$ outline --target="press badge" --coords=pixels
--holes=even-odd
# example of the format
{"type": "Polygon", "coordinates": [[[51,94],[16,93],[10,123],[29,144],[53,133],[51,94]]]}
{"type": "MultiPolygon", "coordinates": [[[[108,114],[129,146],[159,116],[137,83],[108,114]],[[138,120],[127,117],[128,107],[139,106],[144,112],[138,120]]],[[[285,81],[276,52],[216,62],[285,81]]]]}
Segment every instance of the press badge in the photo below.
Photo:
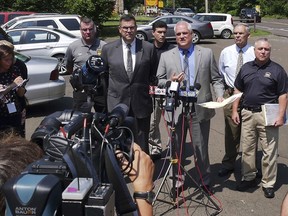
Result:
{"type": "Polygon", "coordinates": [[[17,111],[16,108],[15,103],[13,102],[9,103],[6,104],[8,109],[9,114],[13,113],[17,111]]]}

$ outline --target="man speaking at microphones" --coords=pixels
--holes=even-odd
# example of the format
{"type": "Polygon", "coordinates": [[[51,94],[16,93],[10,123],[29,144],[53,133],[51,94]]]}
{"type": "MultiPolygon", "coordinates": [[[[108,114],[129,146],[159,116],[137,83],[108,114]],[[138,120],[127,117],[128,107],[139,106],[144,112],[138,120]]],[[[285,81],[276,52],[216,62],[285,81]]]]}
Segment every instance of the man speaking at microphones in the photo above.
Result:
{"type": "MultiPolygon", "coordinates": [[[[211,195],[210,163],[208,153],[208,142],[210,126],[210,120],[215,114],[215,110],[201,107],[196,104],[213,100],[210,85],[211,83],[215,92],[216,100],[220,102],[223,100],[224,87],[222,78],[219,74],[217,65],[215,61],[213,53],[211,49],[192,44],[193,32],[191,25],[184,21],[179,21],[176,25],[174,29],[176,37],[177,47],[174,48],[162,54],[159,63],[157,74],[159,81],[159,86],[165,86],[166,82],[179,82],[179,91],[180,105],[174,109],[174,119],[176,135],[175,142],[177,149],[177,155],[182,165],[186,158],[185,153],[193,151],[195,158],[195,166],[198,166],[200,171],[198,178],[199,183],[203,190],[211,195]],[[185,111],[185,104],[191,104],[190,95],[198,98],[192,102],[195,109],[189,109],[189,111],[185,111]],[[192,133],[192,145],[185,143],[188,128],[192,133]],[[181,99],[188,97],[186,101],[181,99]]],[[[181,187],[184,183],[184,176],[179,174],[178,169],[177,174],[178,178],[176,182],[176,188],[181,187]]],[[[169,113],[166,114],[167,118],[169,121],[169,113]]]]}

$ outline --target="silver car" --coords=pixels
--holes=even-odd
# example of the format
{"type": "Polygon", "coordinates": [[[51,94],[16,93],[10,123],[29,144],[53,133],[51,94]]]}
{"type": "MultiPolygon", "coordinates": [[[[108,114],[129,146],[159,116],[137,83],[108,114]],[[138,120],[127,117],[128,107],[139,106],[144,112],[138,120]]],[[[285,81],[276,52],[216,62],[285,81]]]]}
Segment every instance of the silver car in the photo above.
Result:
{"type": "Polygon", "coordinates": [[[64,57],[68,46],[72,42],[78,39],[77,37],[73,35],[68,32],[53,28],[39,27],[27,27],[29,28],[12,29],[7,31],[8,35],[12,38],[15,50],[24,54],[32,56],[37,56],[54,57],[58,59],[59,63],[59,74],[66,74],[66,68],[64,64],[64,57]]]}
{"type": "Polygon", "coordinates": [[[26,86],[26,96],[28,100],[28,105],[32,105],[50,101],[61,98],[65,95],[65,91],[66,85],[65,79],[61,76],[59,76],[58,67],[58,63],[55,58],[47,57],[33,57],[27,56],[17,52],[15,52],[15,57],[25,62],[28,72],[28,76],[29,80],[26,86]]]}
{"type": "Polygon", "coordinates": [[[174,11],[174,15],[182,15],[192,17],[196,14],[191,10],[193,9],[187,8],[178,8],[174,11]]]}
{"type": "Polygon", "coordinates": [[[158,20],[162,21],[166,23],[168,27],[167,31],[166,36],[167,41],[175,41],[175,35],[174,28],[177,23],[178,22],[183,20],[191,24],[194,33],[193,38],[193,43],[199,43],[200,39],[209,39],[214,37],[214,34],[212,26],[210,22],[204,22],[194,19],[190,17],[178,15],[166,15],[168,16],[163,16],[157,17],[148,23],[144,25],[138,25],[137,28],[137,32],[136,37],[143,40],[152,41],[154,38],[152,34],[152,24],[158,20]]]}

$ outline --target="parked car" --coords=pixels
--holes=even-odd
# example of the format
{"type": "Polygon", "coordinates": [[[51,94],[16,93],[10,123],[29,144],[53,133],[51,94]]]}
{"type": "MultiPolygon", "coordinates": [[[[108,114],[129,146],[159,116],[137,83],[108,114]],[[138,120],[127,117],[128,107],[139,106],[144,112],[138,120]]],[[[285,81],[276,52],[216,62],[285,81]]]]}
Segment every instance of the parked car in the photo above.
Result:
{"type": "Polygon", "coordinates": [[[54,57],[58,59],[59,65],[59,72],[61,75],[67,72],[64,62],[64,57],[68,46],[72,42],[78,39],[75,35],[73,35],[68,32],[53,28],[39,27],[30,27],[28,28],[24,28],[8,30],[7,34],[12,38],[15,50],[24,54],[34,56],[39,56],[54,57]]]}
{"type": "Polygon", "coordinates": [[[196,14],[191,10],[193,9],[187,8],[178,8],[174,11],[174,15],[182,15],[192,17],[196,14]]]}
{"type": "Polygon", "coordinates": [[[261,17],[259,13],[260,12],[257,12],[255,8],[244,8],[242,9],[241,10],[239,16],[241,20],[241,22],[252,22],[254,21],[254,17],[256,18],[256,22],[262,23],[261,22],[261,17]]]}
{"type": "Polygon", "coordinates": [[[231,36],[233,32],[233,19],[231,15],[230,14],[218,13],[198,13],[192,17],[201,21],[206,21],[211,23],[214,33],[215,36],[220,37],[225,39],[229,39],[231,36]]]}
{"type": "Polygon", "coordinates": [[[47,57],[32,57],[16,52],[15,53],[15,57],[25,62],[27,67],[29,80],[26,86],[26,96],[28,100],[28,105],[32,105],[50,101],[61,98],[65,95],[65,91],[66,85],[65,79],[61,76],[59,76],[58,67],[58,63],[55,58],[47,57]]]}
{"type": "Polygon", "coordinates": [[[0,25],[1,25],[16,17],[21,16],[32,14],[35,12],[23,11],[16,11],[12,12],[10,11],[8,12],[0,12],[0,25]]]}
{"type": "Polygon", "coordinates": [[[187,22],[191,24],[194,33],[193,38],[193,43],[199,43],[200,39],[206,39],[213,38],[214,36],[213,29],[211,23],[207,22],[203,22],[192,18],[187,16],[175,15],[169,15],[167,16],[163,16],[157,17],[146,24],[144,25],[138,25],[137,28],[137,32],[136,37],[143,40],[152,41],[154,38],[152,34],[152,24],[157,21],[160,20],[166,23],[168,27],[167,30],[166,37],[167,41],[175,41],[176,37],[175,36],[174,28],[177,23],[178,22],[182,20],[187,22]]]}
{"type": "Polygon", "coordinates": [[[4,30],[8,30],[18,28],[25,28],[34,26],[51,27],[59,29],[65,31],[69,32],[74,35],[81,38],[81,34],[79,29],[80,27],[80,17],[77,15],[72,15],[50,14],[35,14],[33,15],[32,15],[17,17],[13,19],[1,26],[4,30]]]}
{"type": "Polygon", "coordinates": [[[169,15],[173,15],[171,13],[166,10],[162,9],[160,10],[159,10],[158,14],[161,16],[169,15]]]}

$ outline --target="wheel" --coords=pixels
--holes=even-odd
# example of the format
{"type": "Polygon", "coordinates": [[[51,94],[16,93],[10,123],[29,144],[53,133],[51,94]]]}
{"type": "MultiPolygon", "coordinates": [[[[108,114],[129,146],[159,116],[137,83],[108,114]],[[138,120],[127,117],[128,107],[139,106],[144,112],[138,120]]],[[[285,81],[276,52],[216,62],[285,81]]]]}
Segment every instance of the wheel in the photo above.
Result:
{"type": "Polygon", "coordinates": [[[200,35],[197,31],[193,31],[193,37],[192,41],[195,45],[196,44],[200,42],[200,35]]]}
{"type": "Polygon", "coordinates": [[[221,33],[221,38],[225,39],[229,39],[231,37],[232,33],[229,29],[224,29],[221,33]]]}
{"type": "Polygon", "coordinates": [[[59,74],[61,75],[65,75],[67,72],[66,66],[64,60],[64,56],[63,54],[59,54],[54,56],[56,59],[57,57],[58,62],[58,66],[59,74]]]}
{"type": "Polygon", "coordinates": [[[136,35],[137,38],[141,40],[147,40],[147,37],[145,33],[141,32],[137,32],[136,35]]]}

